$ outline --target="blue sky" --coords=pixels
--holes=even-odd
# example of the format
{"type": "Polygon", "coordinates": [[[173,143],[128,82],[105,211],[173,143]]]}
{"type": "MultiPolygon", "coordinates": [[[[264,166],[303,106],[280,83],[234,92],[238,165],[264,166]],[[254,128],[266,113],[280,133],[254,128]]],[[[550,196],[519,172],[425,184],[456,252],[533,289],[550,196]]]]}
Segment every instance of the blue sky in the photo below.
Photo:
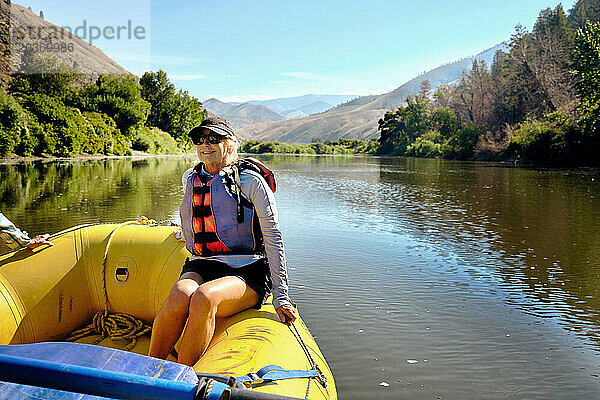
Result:
{"type": "MultiPolygon", "coordinates": [[[[125,26],[130,19],[132,27],[143,26],[144,38],[132,39],[125,37],[108,39],[100,38],[92,42],[122,66],[139,76],[148,70],[164,69],[176,85],[202,100],[213,97],[226,101],[288,97],[312,93],[327,94],[377,94],[392,90],[418,74],[446,63],[475,54],[510,38],[517,23],[531,29],[541,9],[558,6],[559,0],[506,0],[500,1],[448,0],[377,0],[371,1],[305,0],[298,2],[267,0],[182,0],[177,2],[132,0],[128,1],[78,2],[70,0],[31,0],[17,3],[33,9],[36,13],[43,9],[46,20],[61,26],[78,27],[85,20],[88,27],[125,26]]],[[[576,0],[561,2],[567,12],[576,0]]]]}

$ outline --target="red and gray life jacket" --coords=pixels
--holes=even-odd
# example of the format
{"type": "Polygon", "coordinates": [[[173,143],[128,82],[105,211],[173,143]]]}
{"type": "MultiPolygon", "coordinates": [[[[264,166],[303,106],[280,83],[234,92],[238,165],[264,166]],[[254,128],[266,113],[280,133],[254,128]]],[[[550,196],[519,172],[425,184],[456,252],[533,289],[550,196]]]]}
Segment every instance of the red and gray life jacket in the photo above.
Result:
{"type": "Polygon", "coordinates": [[[214,177],[207,182],[202,182],[201,173],[201,164],[197,165],[187,179],[184,198],[180,209],[181,225],[187,248],[193,255],[208,256],[216,254],[255,254],[262,253],[263,249],[262,236],[256,213],[252,204],[242,195],[239,175],[246,169],[253,170],[263,176],[271,188],[275,189],[273,173],[260,162],[259,166],[252,161],[245,159],[223,169],[214,177]],[[262,171],[263,166],[267,171],[262,171]]]}

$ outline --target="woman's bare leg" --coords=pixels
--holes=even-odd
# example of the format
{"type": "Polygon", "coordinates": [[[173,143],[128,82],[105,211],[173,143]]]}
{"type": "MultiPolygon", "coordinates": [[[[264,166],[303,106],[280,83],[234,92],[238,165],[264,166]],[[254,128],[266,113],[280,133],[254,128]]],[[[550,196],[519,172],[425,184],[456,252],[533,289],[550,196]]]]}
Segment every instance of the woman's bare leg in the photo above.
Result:
{"type": "Polygon", "coordinates": [[[257,293],[238,277],[228,276],[205,283],[199,286],[192,296],[190,301],[188,322],[181,340],[178,362],[191,366],[200,358],[210,343],[214,334],[216,317],[226,317],[247,309],[255,305],[259,301],[257,293]]]}
{"type": "Polygon", "coordinates": [[[188,272],[183,274],[173,287],[167,298],[162,305],[154,320],[149,350],[149,356],[165,359],[171,351],[182,333],[188,314],[190,300],[194,292],[199,288],[203,281],[199,274],[192,272],[188,272]]]}

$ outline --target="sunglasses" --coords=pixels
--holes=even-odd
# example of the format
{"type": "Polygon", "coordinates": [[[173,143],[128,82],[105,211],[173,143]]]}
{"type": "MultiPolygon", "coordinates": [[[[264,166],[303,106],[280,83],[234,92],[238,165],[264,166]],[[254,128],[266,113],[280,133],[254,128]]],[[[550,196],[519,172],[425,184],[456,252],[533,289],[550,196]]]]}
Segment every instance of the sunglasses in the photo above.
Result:
{"type": "Polygon", "coordinates": [[[217,144],[221,142],[223,138],[223,136],[212,133],[211,134],[205,135],[195,135],[191,137],[191,139],[194,145],[202,145],[206,140],[210,144],[217,144]]]}

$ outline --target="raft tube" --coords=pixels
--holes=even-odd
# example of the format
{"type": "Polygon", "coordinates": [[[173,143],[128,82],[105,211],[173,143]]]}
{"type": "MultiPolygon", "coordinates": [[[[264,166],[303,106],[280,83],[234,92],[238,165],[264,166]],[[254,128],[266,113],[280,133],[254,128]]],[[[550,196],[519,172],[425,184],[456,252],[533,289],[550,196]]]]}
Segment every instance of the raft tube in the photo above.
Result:
{"type": "MultiPolygon", "coordinates": [[[[47,342],[64,342],[72,332],[89,324],[95,314],[108,308],[109,313],[123,313],[131,315],[150,325],[171,288],[178,278],[185,259],[189,254],[184,245],[174,234],[179,228],[127,222],[122,224],[104,224],[80,226],[56,234],[52,239],[54,246],[34,249],[26,249],[0,256],[0,345],[16,345],[47,342]]],[[[300,316],[291,327],[280,323],[270,299],[259,309],[251,309],[227,318],[218,319],[214,337],[204,355],[192,368],[199,374],[214,374],[233,377],[253,377],[254,383],[248,390],[296,398],[336,400],[337,396],[333,375],[324,357],[300,316]],[[261,382],[255,374],[264,367],[273,365],[285,371],[319,371],[309,377],[300,377],[261,382]]],[[[113,340],[96,334],[76,340],[82,345],[91,344],[111,349],[122,349],[131,344],[129,340],[113,340]]],[[[131,350],[136,356],[148,354],[149,336],[139,337],[131,350]]],[[[141,359],[156,360],[143,356],[135,363],[141,371],[128,370],[129,373],[140,373],[145,364],[141,359]]],[[[106,354],[98,351],[94,365],[101,365],[106,354]]],[[[0,394],[12,383],[0,383],[0,394]]],[[[76,364],[78,356],[74,359],[69,361],[76,364]]],[[[176,361],[171,355],[169,361],[176,361]]]]}

